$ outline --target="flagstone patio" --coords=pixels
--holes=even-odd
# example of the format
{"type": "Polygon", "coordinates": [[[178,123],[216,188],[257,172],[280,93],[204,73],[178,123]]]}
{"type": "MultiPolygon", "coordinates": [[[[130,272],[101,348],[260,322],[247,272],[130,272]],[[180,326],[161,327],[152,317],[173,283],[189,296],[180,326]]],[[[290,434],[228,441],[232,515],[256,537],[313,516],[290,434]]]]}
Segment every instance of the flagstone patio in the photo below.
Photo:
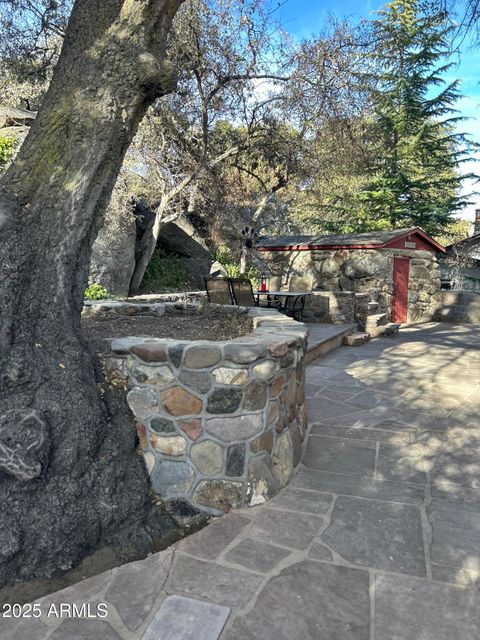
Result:
{"type": "Polygon", "coordinates": [[[464,325],[430,324],[403,328],[400,337],[378,339],[357,348],[341,348],[314,362],[306,371],[311,431],[303,464],[290,486],[266,505],[232,512],[168,550],[85,581],[39,601],[42,619],[0,620],[1,640],[141,639],[150,640],[258,640],[478,640],[480,625],[480,328],[464,325]],[[52,603],[90,603],[93,612],[99,603],[107,603],[107,617],[78,620],[46,616],[52,603]]]}

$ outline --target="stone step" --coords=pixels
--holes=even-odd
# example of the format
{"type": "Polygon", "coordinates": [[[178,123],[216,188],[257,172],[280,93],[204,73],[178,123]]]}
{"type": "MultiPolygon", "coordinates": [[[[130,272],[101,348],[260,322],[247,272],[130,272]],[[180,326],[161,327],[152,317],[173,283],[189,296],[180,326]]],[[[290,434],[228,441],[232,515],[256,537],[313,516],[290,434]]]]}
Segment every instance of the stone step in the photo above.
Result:
{"type": "Polygon", "coordinates": [[[307,350],[305,357],[306,365],[316,359],[325,355],[334,349],[342,346],[344,337],[352,333],[357,328],[356,324],[351,323],[338,325],[314,323],[304,323],[307,327],[309,331],[307,350]]]}
{"type": "Polygon", "coordinates": [[[401,325],[400,323],[396,323],[390,322],[392,323],[389,323],[383,327],[385,336],[391,336],[398,335],[401,325]]]}
{"type": "Polygon", "coordinates": [[[343,344],[347,346],[359,346],[370,340],[370,334],[365,332],[356,332],[351,334],[344,337],[343,344]]]}
{"type": "Polygon", "coordinates": [[[379,303],[377,302],[371,302],[367,304],[368,315],[373,315],[377,313],[379,311],[380,307],[379,303]]]}
{"type": "Polygon", "coordinates": [[[357,317],[363,325],[368,321],[368,319],[374,316],[379,315],[380,307],[379,303],[375,302],[369,302],[368,304],[357,307],[357,317]]]}
{"type": "Polygon", "coordinates": [[[376,328],[387,324],[387,315],[384,313],[380,314],[376,314],[370,315],[366,318],[365,328],[368,333],[370,328],[376,328]]]}

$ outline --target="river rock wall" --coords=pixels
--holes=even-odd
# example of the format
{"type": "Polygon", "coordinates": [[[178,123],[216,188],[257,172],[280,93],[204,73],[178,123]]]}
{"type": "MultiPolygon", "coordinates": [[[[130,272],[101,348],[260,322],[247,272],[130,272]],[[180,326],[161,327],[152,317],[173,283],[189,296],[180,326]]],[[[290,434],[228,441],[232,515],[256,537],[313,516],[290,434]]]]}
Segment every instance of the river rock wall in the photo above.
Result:
{"type": "MultiPolygon", "coordinates": [[[[304,388],[305,352],[308,332],[303,325],[270,309],[226,308],[231,313],[245,312],[252,316],[255,330],[249,335],[226,342],[197,341],[193,342],[136,337],[111,340],[111,354],[105,357],[106,374],[111,383],[125,386],[128,402],[136,421],[139,443],[149,473],[152,491],[164,500],[182,498],[210,513],[217,514],[235,507],[253,506],[265,502],[289,482],[301,458],[307,423],[304,388]]],[[[157,302],[153,312],[162,313],[157,302]]]]}

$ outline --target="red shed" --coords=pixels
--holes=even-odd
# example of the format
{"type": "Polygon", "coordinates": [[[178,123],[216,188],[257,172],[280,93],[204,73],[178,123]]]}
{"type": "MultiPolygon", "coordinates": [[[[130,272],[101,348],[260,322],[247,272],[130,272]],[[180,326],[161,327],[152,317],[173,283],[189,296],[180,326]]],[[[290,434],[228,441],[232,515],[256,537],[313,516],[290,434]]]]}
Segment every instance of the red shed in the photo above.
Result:
{"type": "Polygon", "coordinates": [[[370,293],[371,297],[392,320],[398,322],[430,319],[429,312],[432,297],[440,288],[440,275],[436,257],[438,253],[445,253],[445,249],[418,227],[363,233],[318,235],[314,236],[285,236],[261,239],[256,248],[268,264],[272,273],[288,281],[293,276],[300,276],[309,278],[314,289],[321,291],[350,291],[356,293],[370,293]]]}

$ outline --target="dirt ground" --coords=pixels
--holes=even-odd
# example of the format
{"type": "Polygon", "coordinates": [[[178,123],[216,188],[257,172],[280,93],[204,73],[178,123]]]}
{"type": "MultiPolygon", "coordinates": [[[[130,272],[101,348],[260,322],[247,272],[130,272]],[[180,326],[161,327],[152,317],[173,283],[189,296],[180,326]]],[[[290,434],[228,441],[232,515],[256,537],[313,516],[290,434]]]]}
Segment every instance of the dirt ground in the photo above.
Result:
{"type": "Polygon", "coordinates": [[[127,316],[104,313],[97,314],[93,317],[82,317],[82,324],[85,334],[94,350],[101,353],[106,349],[105,339],[132,336],[147,336],[183,340],[200,340],[220,341],[232,339],[250,333],[252,326],[251,319],[246,316],[235,313],[229,314],[215,310],[210,310],[203,314],[151,316],[127,316]]]}

